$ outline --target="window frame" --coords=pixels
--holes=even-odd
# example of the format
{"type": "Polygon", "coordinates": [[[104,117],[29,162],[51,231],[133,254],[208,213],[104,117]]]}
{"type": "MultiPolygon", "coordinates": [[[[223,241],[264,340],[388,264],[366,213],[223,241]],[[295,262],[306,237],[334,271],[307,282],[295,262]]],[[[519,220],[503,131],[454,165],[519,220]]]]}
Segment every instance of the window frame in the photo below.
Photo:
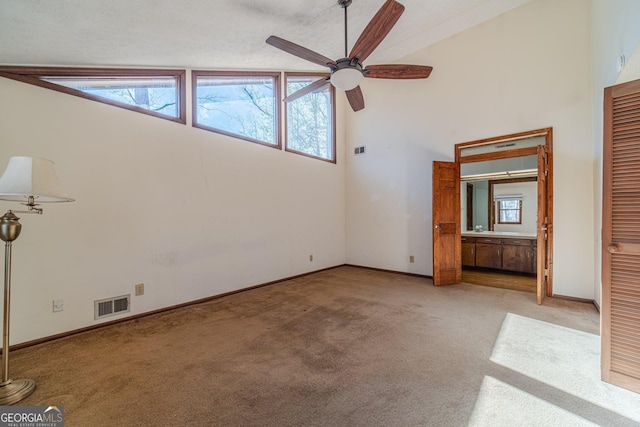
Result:
{"type": "Polygon", "coordinates": [[[281,72],[240,71],[198,70],[191,70],[191,84],[192,88],[191,92],[192,102],[192,127],[197,128],[235,138],[282,150],[281,113],[281,72]],[[266,77],[274,79],[274,84],[275,108],[274,115],[276,144],[270,143],[249,137],[198,123],[197,119],[198,107],[197,91],[198,85],[198,76],[221,77],[266,77]]]}
{"type": "MultiPolygon", "coordinates": [[[[336,141],[336,91],[332,84],[328,82],[330,92],[331,108],[331,132],[332,158],[330,159],[313,155],[290,148],[288,144],[288,109],[285,102],[284,109],[284,117],[283,134],[285,151],[299,155],[335,164],[337,164],[336,141]]],[[[321,78],[330,76],[330,73],[297,72],[284,72],[284,81],[283,83],[284,97],[287,97],[287,78],[290,76],[297,77],[304,76],[321,78]]]]}
{"type": "Polygon", "coordinates": [[[145,114],[186,125],[186,70],[182,69],[106,68],[46,67],[0,66],[0,76],[75,96],[145,114]],[[178,110],[178,117],[173,117],[143,108],[102,97],[76,89],[42,80],[45,77],[132,77],[136,78],[145,77],[171,77],[176,79],[176,99],[178,110]]]}
{"type": "MultiPolygon", "coordinates": [[[[296,154],[330,163],[337,164],[336,117],[336,89],[329,83],[331,110],[331,158],[320,157],[291,148],[287,143],[288,124],[287,115],[287,107],[283,100],[288,77],[307,76],[320,78],[329,76],[329,73],[303,72],[266,71],[201,70],[191,70],[192,126],[198,128],[274,148],[296,154]],[[245,77],[266,77],[274,80],[274,102],[275,144],[204,125],[197,123],[197,80],[198,76],[245,77]]],[[[0,66],[0,76],[9,79],[121,108],[182,124],[187,124],[186,95],[186,69],[125,68],[26,66],[0,66]],[[125,78],[150,78],[159,77],[174,78],[176,82],[176,99],[178,116],[174,117],[130,104],[107,98],[42,79],[47,77],[96,78],[120,77],[125,78]]]]}
{"type": "Polygon", "coordinates": [[[522,224],[522,196],[514,196],[512,197],[496,197],[498,224],[510,225],[517,225],[522,224]],[[518,211],[518,221],[502,221],[501,213],[504,211],[518,211]],[[508,201],[518,201],[518,208],[502,209],[502,203],[508,201]]]}

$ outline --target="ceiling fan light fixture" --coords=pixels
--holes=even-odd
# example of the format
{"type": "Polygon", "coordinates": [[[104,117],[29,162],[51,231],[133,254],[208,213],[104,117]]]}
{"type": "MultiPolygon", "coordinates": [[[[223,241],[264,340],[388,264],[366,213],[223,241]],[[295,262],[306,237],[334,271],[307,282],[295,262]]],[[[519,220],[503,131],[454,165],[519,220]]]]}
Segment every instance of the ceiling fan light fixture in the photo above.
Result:
{"type": "Polygon", "coordinates": [[[417,65],[391,64],[369,66],[365,69],[362,64],[373,52],[391,30],[405,10],[404,6],[395,0],[386,0],[362,32],[349,53],[347,39],[347,9],[353,0],[337,0],[338,4],[344,9],[345,55],[342,59],[334,60],[304,47],[275,36],[269,36],[265,42],[283,51],[321,66],[329,67],[331,74],[330,78],[323,77],[287,96],[283,102],[290,102],[322,88],[329,79],[333,87],[345,91],[346,97],[353,111],[358,111],[364,109],[364,98],[359,85],[364,77],[382,79],[420,79],[428,77],[432,71],[432,67],[417,65]]]}
{"type": "Polygon", "coordinates": [[[364,76],[360,70],[356,68],[342,68],[335,71],[331,74],[330,80],[332,85],[337,88],[346,91],[351,90],[357,87],[361,82],[364,76]]]}

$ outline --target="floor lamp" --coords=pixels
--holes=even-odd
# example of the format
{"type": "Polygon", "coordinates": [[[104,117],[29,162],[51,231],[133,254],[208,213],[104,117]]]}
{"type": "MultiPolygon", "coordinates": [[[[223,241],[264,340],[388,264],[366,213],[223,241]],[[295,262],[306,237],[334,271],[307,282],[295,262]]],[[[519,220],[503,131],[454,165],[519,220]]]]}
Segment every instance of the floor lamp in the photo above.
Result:
{"type": "Polygon", "coordinates": [[[63,191],[54,169],[54,163],[48,160],[32,157],[14,156],[9,159],[9,163],[0,179],[0,200],[18,201],[26,206],[28,210],[10,210],[0,218],[0,239],[5,242],[4,299],[3,328],[2,368],[2,380],[0,384],[0,405],[8,405],[18,402],[32,393],[36,386],[34,380],[24,379],[13,380],[9,378],[10,314],[11,268],[12,242],[18,238],[22,227],[15,213],[30,213],[42,214],[42,209],[35,203],[68,202],[73,201],[63,191]]]}

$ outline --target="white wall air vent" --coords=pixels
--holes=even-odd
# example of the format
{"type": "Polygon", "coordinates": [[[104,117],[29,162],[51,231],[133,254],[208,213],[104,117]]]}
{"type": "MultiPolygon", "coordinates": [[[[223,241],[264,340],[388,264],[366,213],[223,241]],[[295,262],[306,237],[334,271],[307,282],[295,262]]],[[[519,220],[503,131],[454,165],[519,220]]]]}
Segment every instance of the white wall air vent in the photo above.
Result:
{"type": "Polygon", "coordinates": [[[123,313],[130,312],[130,294],[126,295],[94,301],[94,319],[96,320],[123,313]]]}

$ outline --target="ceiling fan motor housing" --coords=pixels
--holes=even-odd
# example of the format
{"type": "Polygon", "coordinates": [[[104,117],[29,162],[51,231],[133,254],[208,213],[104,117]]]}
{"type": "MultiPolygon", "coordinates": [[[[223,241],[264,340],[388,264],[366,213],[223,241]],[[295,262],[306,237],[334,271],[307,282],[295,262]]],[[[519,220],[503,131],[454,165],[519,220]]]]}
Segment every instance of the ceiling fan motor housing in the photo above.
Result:
{"type": "Polygon", "coordinates": [[[364,73],[365,71],[362,66],[359,62],[357,57],[352,58],[343,58],[336,60],[335,65],[331,64],[326,64],[331,70],[332,73],[342,69],[348,69],[346,68],[358,70],[359,72],[364,73]]]}

